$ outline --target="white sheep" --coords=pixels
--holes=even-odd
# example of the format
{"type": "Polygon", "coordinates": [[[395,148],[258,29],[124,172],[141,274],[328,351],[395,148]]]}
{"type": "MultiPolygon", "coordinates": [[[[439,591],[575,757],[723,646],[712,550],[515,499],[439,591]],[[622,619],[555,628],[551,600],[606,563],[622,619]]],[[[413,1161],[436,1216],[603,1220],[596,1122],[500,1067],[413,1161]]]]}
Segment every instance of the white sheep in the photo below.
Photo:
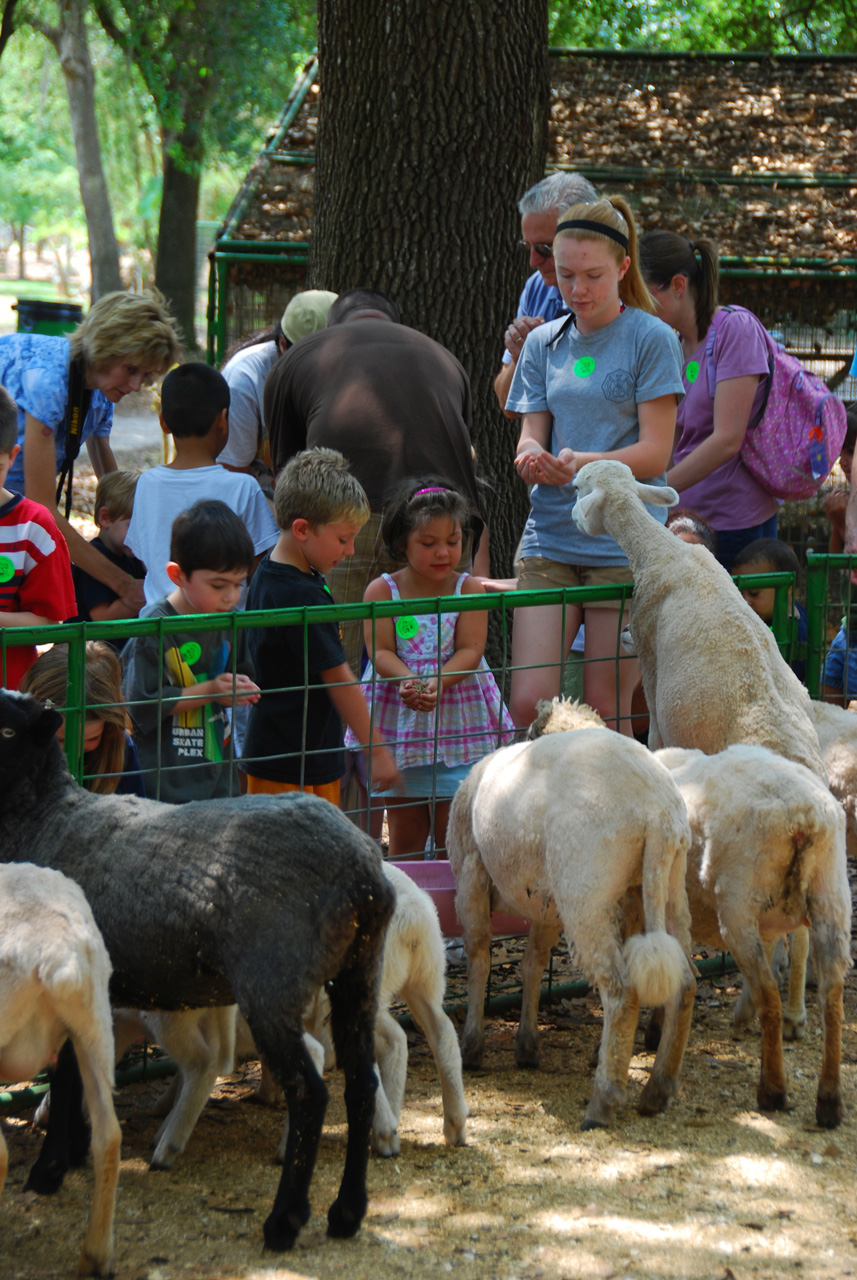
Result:
{"type": "Polygon", "coordinates": [[[691,838],[683,801],[668,771],[640,743],[591,725],[503,748],[479,762],[460,786],[452,803],[447,837],[450,861],[456,878],[456,910],[463,927],[468,961],[468,1009],[462,1043],[465,1067],[480,1067],[484,1050],[484,992],[490,963],[491,913],[496,897],[532,924],[522,966],[523,1002],[515,1050],[518,1066],[538,1065],[538,987],[551,949],[563,929],[582,969],[598,988],[604,1011],[604,1026],[593,1094],[585,1113],[583,1128],[608,1125],[625,1091],[639,1004],[667,1005],[665,1028],[654,1067],[637,1106],[646,1115],[663,1110],[674,1093],[688,1034],[696,985],[689,957],[690,933],[685,883],[686,857],[691,838]],[[627,897],[641,894],[646,932],[621,940],[620,923],[627,897]]]}
{"type": "MultiPolygon", "coordinates": [[[[121,1133],[113,1105],[113,1040],[108,990],[111,968],[106,949],[82,890],[72,881],[56,871],[25,863],[0,866],[0,1080],[12,1081],[30,1080],[53,1060],[69,1037],[74,1047],[91,1116],[94,1184],[88,1228],[78,1266],[78,1275],[110,1275],[114,1251],[114,1209],[119,1168],[121,1133]]],[[[9,1155],[0,1130],[0,1192],[5,1182],[9,1155]]]]}
{"type": "Polygon", "coordinates": [[[649,747],[678,746],[715,753],[736,742],[756,743],[808,767],[826,782],[808,693],[782,658],[770,629],[746,604],[726,571],[703,546],[683,543],[650,515],[643,503],[670,507],[680,499],[674,489],[639,483],[624,463],[602,460],[584,465],[574,479],[578,497],[572,514],[578,526],[588,534],[610,534],[625,551],[635,580],[631,627],[650,716],[649,747]]]}
{"type": "Polygon", "coordinates": [[[740,968],[759,1013],[762,1028],[761,1069],[757,1097],[760,1109],[777,1110],[786,1107],[786,1083],[782,1045],[783,1025],[779,992],[768,961],[777,937],[792,929],[804,936],[810,924],[817,968],[824,1047],[816,1107],[817,1122],[824,1127],[836,1127],[843,1115],[840,1076],[844,973],[849,969],[851,904],[846,867],[844,814],[828,790],[810,770],[754,745],[734,745],[715,755],[673,748],[658,751],[657,759],[670,770],[684,799],[694,840],[688,859],[687,887],[695,941],[728,949],[740,968]]]}
{"type": "MultiPolygon", "coordinates": [[[[388,1156],[399,1154],[398,1124],[404,1099],[408,1055],[406,1035],[388,1009],[393,1000],[400,997],[423,1029],[437,1065],[441,1083],[445,1140],[451,1145],[464,1145],[467,1110],[463,1089],[461,1055],[454,1027],[443,1009],[446,960],[443,938],[433,901],[402,869],[384,862],[382,872],[396,892],[396,904],[386,938],[375,1031],[375,1051],[378,1080],[371,1144],[377,1155],[388,1156]]],[[[236,1016],[237,1006],[173,1011],[118,1011],[117,1054],[143,1031],[165,1048],[180,1068],[155,1108],[167,1117],[155,1139],[155,1151],[150,1165],[154,1169],[170,1168],[176,1155],[184,1149],[218,1075],[232,1072],[235,1057],[258,1056],[245,1018],[236,1016]]],[[[334,1061],[328,1027],[329,1005],[321,990],[305,1011],[303,1041],[319,1072],[334,1061]]],[[[276,1102],[283,1094],[264,1065],[260,1096],[267,1102],[276,1102]]],[[[283,1159],[288,1132],[288,1121],[277,1153],[283,1159]]]]}
{"type": "Polygon", "coordinates": [[[846,814],[846,839],[849,857],[857,857],[857,714],[831,703],[813,701],[812,714],[831,791],[841,804],[846,814]]]}

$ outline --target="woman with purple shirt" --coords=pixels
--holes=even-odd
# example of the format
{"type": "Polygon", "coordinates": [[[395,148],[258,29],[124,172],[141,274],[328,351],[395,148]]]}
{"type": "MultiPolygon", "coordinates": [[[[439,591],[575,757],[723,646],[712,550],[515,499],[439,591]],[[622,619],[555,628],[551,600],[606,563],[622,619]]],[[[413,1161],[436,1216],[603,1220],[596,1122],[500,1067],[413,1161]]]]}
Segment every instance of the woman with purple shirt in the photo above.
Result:
{"type": "Polygon", "coordinates": [[[715,246],[708,240],[693,241],[671,232],[656,229],[640,237],[641,270],[654,298],[659,316],[680,334],[684,360],[682,375],[686,395],[678,407],[676,443],[667,481],[682,494],[682,502],[700,514],[717,531],[717,557],[728,570],[739,549],[760,537],[776,537],[777,501],[754,480],[741,461],[740,451],[748,427],[762,409],[768,371],[768,347],[762,323],[746,309],[726,310],[718,306],[718,255],[715,246]],[[705,342],[716,316],[713,352],[715,393],[710,395],[705,342]]]}

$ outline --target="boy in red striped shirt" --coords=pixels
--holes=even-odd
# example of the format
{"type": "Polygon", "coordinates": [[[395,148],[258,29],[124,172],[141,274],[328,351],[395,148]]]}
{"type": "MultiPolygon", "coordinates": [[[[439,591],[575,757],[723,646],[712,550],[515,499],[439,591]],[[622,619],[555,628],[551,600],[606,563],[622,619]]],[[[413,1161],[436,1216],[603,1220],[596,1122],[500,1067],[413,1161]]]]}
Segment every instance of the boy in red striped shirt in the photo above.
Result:
{"type": "Polygon", "coordinates": [[[24,674],[37,656],[35,646],[6,645],[2,643],[2,629],[9,627],[30,627],[62,622],[76,614],[76,608],[68,549],[50,511],[44,506],[5,488],[6,476],[19,450],[17,443],[17,408],[9,393],[0,385],[0,684],[9,689],[17,689],[24,674]]]}

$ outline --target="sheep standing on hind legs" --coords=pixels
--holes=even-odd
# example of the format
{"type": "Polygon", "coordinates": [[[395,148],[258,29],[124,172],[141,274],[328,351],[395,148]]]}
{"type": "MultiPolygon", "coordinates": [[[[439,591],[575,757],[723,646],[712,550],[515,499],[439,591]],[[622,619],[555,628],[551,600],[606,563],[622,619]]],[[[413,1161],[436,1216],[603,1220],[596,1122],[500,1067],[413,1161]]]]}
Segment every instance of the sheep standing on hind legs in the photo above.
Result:
{"type": "MultiPolygon", "coordinates": [[[[78,1275],[110,1275],[113,1256],[113,1216],[119,1169],[121,1132],[112,1103],[113,1073],[113,1034],[108,992],[110,961],[85,897],[77,885],[58,872],[28,864],[0,866],[0,1080],[9,1081],[31,1080],[56,1054],[67,1037],[72,1038],[91,1115],[95,1180],[88,1229],[78,1267],[78,1275]]],[[[0,1131],[0,1192],[5,1182],[8,1164],[7,1147],[0,1131]]]]}
{"type": "MultiPolygon", "coordinates": [[[[27,695],[0,694],[0,860],[52,865],[77,881],[87,897],[113,964],[111,997],[123,1006],[165,1009],[240,1004],[258,1046],[285,1092],[292,1118],[285,1162],[273,1206],[263,1229],[268,1247],[289,1249],[310,1215],[309,1190],[328,1094],[303,1044],[302,1013],[318,988],[327,983],[336,1058],[344,1071],[348,1140],[342,1183],[328,1214],[328,1235],[343,1237],[355,1234],[366,1210],[366,1173],[375,1089],[373,1039],[384,937],[395,897],[382,873],[378,847],[330,804],[307,794],[215,800],[176,806],[128,796],[100,796],[81,789],[71,777],[55,734],[62,718],[27,695]]],[[[54,1189],[61,1180],[69,1159],[56,1129],[66,1120],[53,1097],[48,1135],[30,1179],[54,1189]]]]}
{"type": "MultiPolygon", "coordinates": [[[[662,746],[696,749],[712,755],[735,743],[756,744],[803,765],[827,783],[809,694],[780,655],[773,633],[745,602],[726,571],[704,547],[683,543],[650,515],[643,503],[668,507],[680,501],[675,489],[639,483],[625,464],[616,461],[600,460],[584,465],[573,479],[578,494],[572,517],[580,528],[591,535],[610,534],[627,554],[635,585],[631,629],[650,718],[649,745],[652,750],[662,746]]],[[[806,1021],[803,972],[796,968],[791,976],[784,1029],[787,1038],[802,1038],[806,1021]]],[[[798,943],[804,957],[808,945],[805,935],[798,943]]]]}
{"type": "Polygon", "coordinates": [[[573,479],[578,495],[572,518],[589,535],[611,534],[627,555],[635,583],[631,629],[650,717],[649,747],[685,747],[713,754],[738,741],[760,745],[808,767],[827,783],[807,692],[782,658],[771,631],[744,601],[728,574],[705,548],[680,541],[649,514],[644,505],[673,506],[680,498],[673,488],[641,484],[622,462],[600,460],[584,465],[573,479]]]}
{"type": "Polygon", "coordinates": [[[448,832],[449,859],[456,878],[456,911],[463,927],[468,961],[468,1012],[463,1034],[464,1066],[480,1067],[484,1049],[484,992],[490,963],[491,913],[498,898],[513,912],[531,920],[531,931],[523,961],[523,1002],[516,1047],[518,1066],[536,1066],[539,1058],[537,1019],[539,985],[551,949],[563,928],[581,967],[598,989],[604,1010],[604,1026],[593,1094],[585,1112],[584,1128],[609,1125],[624,1094],[640,1003],[666,1006],[665,1028],[654,1066],[637,1108],[646,1115],[663,1110],[674,1093],[689,1030],[696,984],[689,958],[690,936],[685,880],[690,834],[684,804],[668,772],[642,746],[603,727],[589,727],[503,748],[479,762],[459,788],[452,804],[448,832]],[[623,940],[619,929],[627,897],[642,893],[646,932],[623,940]]]}

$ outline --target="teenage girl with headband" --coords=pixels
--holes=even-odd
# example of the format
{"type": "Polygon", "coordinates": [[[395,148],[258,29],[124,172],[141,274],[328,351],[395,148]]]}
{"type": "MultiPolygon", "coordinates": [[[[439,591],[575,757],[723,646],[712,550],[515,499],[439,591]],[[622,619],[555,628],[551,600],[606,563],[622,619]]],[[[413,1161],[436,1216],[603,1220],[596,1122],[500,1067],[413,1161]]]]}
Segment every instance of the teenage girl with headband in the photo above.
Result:
{"type": "MultiPolygon", "coordinates": [[[[519,590],[631,582],[627,559],[615,540],[582,534],[571,519],[576,493],[570,483],[580,466],[597,459],[615,459],[628,465],[640,481],[663,486],[675,432],[677,400],[682,394],[679,344],[657,319],[653,300],[639,270],[636,232],[630,207],[621,197],[569,207],[560,218],[553,246],[559,289],[573,315],[540,326],[527,336],[505,407],[524,416],[515,464],[520,477],[531,486],[531,510],[522,539],[519,590]]],[[[512,657],[511,713],[519,728],[533,721],[538,700],[559,693],[562,666],[579,627],[585,621],[584,698],[610,725],[630,734],[630,702],[638,671],[637,661],[620,655],[619,635],[627,621],[628,603],[604,600],[580,606],[546,606],[515,610],[512,657]]],[[[648,508],[663,523],[667,509],[648,508]]]]}

